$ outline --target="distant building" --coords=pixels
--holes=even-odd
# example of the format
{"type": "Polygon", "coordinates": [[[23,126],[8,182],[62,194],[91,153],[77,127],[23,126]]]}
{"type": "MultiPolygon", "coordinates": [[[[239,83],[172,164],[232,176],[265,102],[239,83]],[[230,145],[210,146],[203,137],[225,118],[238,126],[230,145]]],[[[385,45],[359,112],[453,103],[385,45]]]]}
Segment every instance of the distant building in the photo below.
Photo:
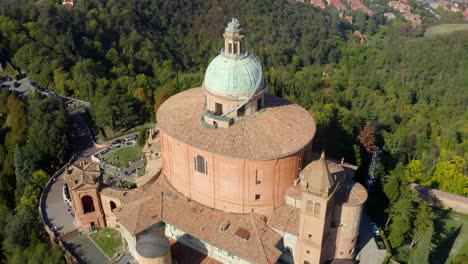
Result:
{"type": "Polygon", "coordinates": [[[403,0],[399,1],[389,1],[389,6],[394,9],[400,12],[408,22],[410,22],[413,28],[414,28],[418,27],[422,25],[422,20],[420,16],[421,15],[411,13],[411,6],[407,4],[407,1],[403,0]]]}
{"type": "Polygon", "coordinates": [[[147,160],[147,178],[133,190],[119,189],[103,185],[96,175],[95,164],[70,167],[67,182],[73,198],[75,214],[84,231],[90,228],[106,225],[119,229],[130,252],[140,263],[171,263],[167,240],[163,235],[223,263],[322,263],[335,259],[351,259],[355,258],[362,212],[367,196],[366,188],[352,180],[356,166],[327,159],[324,152],[318,155],[312,152],[312,142],[316,129],[315,121],[308,111],[291,102],[266,93],[266,85],[261,62],[254,54],[246,49],[241,27],[236,18],[228,24],[224,34],[224,49],[209,64],[202,87],[190,89],[176,94],[163,103],[157,113],[158,129],[152,130],[145,148],[147,160]]]}
{"type": "Polygon", "coordinates": [[[297,0],[295,1],[302,2],[310,3],[314,6],[318,8],[322,9],[326,8],[325,0],[297,0]]]}
{"type": "Polygon", "coordinates": [[[384,13],[384,17],[389,21],[396,19],[396,18],[395,14],[391,12],[386,12],[388,13],[384,13]]]}
{"type": "Polygon", "coordinates": [[[69,7],[73,7],[75,3],[75,0],[62,0],[62,5],[69,7]]]}

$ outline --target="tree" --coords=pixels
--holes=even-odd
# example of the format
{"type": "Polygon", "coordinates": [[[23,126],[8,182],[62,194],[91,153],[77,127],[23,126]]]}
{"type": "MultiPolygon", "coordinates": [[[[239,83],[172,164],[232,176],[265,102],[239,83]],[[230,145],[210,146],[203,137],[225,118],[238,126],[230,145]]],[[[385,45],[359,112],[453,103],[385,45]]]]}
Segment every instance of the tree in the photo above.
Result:
{"type": "Polygon", "coordinates": [[[432,250],[432,242],[431,244],[433,233],[434,233],[434,229],[432,225],[430,225],[426,231],[425,231],[421,240],[418,244],[415,251],[414,252],[409,261],[409,264],[430,263],[429,258],[430,254],[432,250]]]}
{"type": "Polygon", "coordinates": [[[40,196],[42,191],[46,184],[49,179],[49,175],[45,171],[39,170],[33,173],[31,177],[30,182],[26,187],[22,195],[18,206],[18,210],[29,210],[34,211],[38,208],[40,196]]]}
{"type": "Polygon", "coordinates": [[[171,91],[175,88],[175,84],[173,82],[169,82],[164,85],[156,90],[156,93],[154,101],[155,101],[154,110],[156,114],[159,108],[165,100],[169,98],[171,91]]]}
{"type": "Polygon", "coordinates": [[[26,186],[30,183],[30,179],[33,172],[35,168],[35,164],[32,161],[28,155],[26,147],[17,147],[15,154],[15,166],[16,186],[15,193],[16,203],[18,204],[26,186]]]}
{"type": "Polygon", "coordinates": [[[358,136],[358,138],[360,142],[363,146],[365,148],[366,152],[370,154],[374,150],[376,142],[376,130],[375,126],[371,125],[366,125],[360,132],[358,136]]]}
{"type": "Polygon", "coordinates": [[[137,145],[140,146],[144,146],[146,143],[148,135],[148,129],[144,128],[142,128],[139,132],[139,134],[137,140],[137,145]]]}
{"type": "Polygon", "coordinates": [[[462,195],[468,196],[468,177],[464,176],[464,172],[463,172],[466,167],[466,162],[464,158],[458,156],[454,156],[451,160],[445,161],[439,161],[434,172],[434,176],[428,181],[427,185],[449,192],[462,195]]]}
{"type": "MultiPolygon", "coordinates": [[[[414,245],[418,244],[420,239],[424,236],[427,231],[432,228],[433,230],[433,222],[436,217],[435,213],[434,213],[433,209],[429,203],[420,199],[417,199],[418,201],[417,218],[416,216],[414,222],[413,236],[412,241],[410,246],[414,248],[414,245]]],[[[432,230],[431,233],[432,236],[432,230]]]]}

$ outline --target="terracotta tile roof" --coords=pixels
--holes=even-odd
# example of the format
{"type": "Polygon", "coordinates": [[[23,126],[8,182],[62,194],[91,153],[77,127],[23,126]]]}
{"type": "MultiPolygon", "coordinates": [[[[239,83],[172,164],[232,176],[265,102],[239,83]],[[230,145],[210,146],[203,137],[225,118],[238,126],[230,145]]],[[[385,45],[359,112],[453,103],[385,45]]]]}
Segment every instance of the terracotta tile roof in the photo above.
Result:
{"type": "Polygon", "coordinates": [[[368,196],[367,190],[359,183],[352,181],[346,181],[341,184],[341,188],[339,188],[336,194],[336,198],[338,203],[343,204],[346,206],[356,206],[361,205],[367,200],[368,196]]]}
{"type": "Polygon", "coordinates": [[[329,0],[329,3],[339,10],[346,10],[346,8],[347,8],[345,4],[343,4],[341,0],[329,0]]]}
{"type": "Polygon", "coordinates": [[[149,196],[136,201],[131,202],[124,205],[123,207],[115,209],[114,212],[120,224],[122,224],[132,235],[136,235],[142,232],[155,224],[159,223],[161,220],[161,203],[157,201],[157,197],[149,196]]]}
{"type": "Polygon", "coordinates": [[[302,192],[301,188],[299,184],[296,184],[291,186],[286,190],[285,195],[285,196],[289,196],[294,198],[297,199],[301,199],[302,197],[302,192]]]}
{"type": "Polygon", "coordinates": [[[251,117],[237,122],[228,128],[209,129],[200,124],[200,117],[204,110],[204,94],[202,88],[195,88],[177,94],[165,101],[158,111],[157,118],[160,129],[170,136],[194,147],[210,152],[225,156],[242,159],[259,160],[275,159],[289,155],[298,151],[311,142],[316,130],[315,122],[310,113],[298,105],[272,95],[265,94],[265,109],[251,117]]]}
{"type": "Polygon", "coordinates": [[[103,195],[108,197],[115,198],[120,200],[124,200],[124,199],[128,194],[129,190],[127,189],[122,189],[114,187],[105,187],[100,191],[100,195],[103,195]]]}
{"type": "Polygon", "coordinates": [[[81,162],[82,163],[72,165],[68,167],[65,171],[65,179],[70,189],[74,189],[93,188],[99,187],[101,172],[99,164],[93,162],[89,163],[81,162]]]}
{"type": "Polygon", "coordinates": [[[325,153],[323,152],[318,160],[314,160],[303,169],[300,174],[301,184],[302,187],[310,192],[313,192],[319,195],[330,190],[334,186],[335,180],[331,173],[329,169],[328,162],[325,158],[325,153]]]}
{"type": "Polygon", "coordinates": [[[146,191],[154,194],[126,204],[114,211],[120,224],[124,226],[131,234],[137,234],[157,223],[163,221],[199,239],[233,254],[238,257],[254,263],[274,263],[282,253],[275,246],[282,237],[266,225],[264,221],[267,217],[256,215],[248,215],[232,214],[208,208],[190,200],[175,191],[168,183],[165,177],[161,177],[146,191]],[[250,237],[246,240],[241,239],[235,234],[240,227],[250,232],[250,237]],[[230,222],[226,230],[221,230],[226,226],[226,222],[230,222]],[[163,205],[161,213],[161,200],[163,205]]]}
{"type": "Polygon", "coordinates": [[[286,204],[283,205],[275,209],[273,213],[269,216],[268,225],[275,229],[297,236],[299,235],[300,209],[286,204]]]}

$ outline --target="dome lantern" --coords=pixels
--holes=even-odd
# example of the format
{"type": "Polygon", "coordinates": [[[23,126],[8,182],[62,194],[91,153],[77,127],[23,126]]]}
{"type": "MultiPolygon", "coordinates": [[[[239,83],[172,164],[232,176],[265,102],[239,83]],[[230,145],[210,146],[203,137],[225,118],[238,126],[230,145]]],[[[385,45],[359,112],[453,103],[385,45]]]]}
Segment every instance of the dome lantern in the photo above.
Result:
{"type": "Polygon", "coordinates": [[[243,40],[244,35],[242,35],[242,29],[240,28],[240,24],[237,18],[232,18],[232,21],[228,23],[228,25],[225,30],[225,32],[223,35],[225,39],[225,44],[224,53],[230,55],[240,55],[244,53],[244,49],[243,40]]]}

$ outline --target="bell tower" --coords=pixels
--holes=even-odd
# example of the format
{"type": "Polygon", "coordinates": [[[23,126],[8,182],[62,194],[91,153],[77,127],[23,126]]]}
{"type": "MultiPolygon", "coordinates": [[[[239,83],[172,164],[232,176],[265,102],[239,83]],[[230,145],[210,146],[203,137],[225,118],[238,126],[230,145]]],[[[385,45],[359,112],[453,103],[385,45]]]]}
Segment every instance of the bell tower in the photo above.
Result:
{"type": "Polygon", "coordinates": [[[228,23],[228,27],[225,29],[225,33],[223,34],[225,41],[225,46],[224,50],[225,54],[232,55],[240,55],[244,54],[244,47],[243,40],[244,36],[242,33],[242,29],[240,28],[240,24],[238,20],[239,19],[233,18],[231,22],[228,23]]]}
{"type": "Polygon", "coordinates": [[[297,257],[298,263],[319,264],[325,262],[327,255],[326,251],[327,237],[327,231],[331,225],[333,203],[332,198],[335,185],[335,181],[328,168],[324,152],[322,152],[320,159],[314,161],[309,165],[313,167],[309,175],[301,175],[302,205],[300,216],[299,234],[298,241],[298,253],[297,257]]]}

